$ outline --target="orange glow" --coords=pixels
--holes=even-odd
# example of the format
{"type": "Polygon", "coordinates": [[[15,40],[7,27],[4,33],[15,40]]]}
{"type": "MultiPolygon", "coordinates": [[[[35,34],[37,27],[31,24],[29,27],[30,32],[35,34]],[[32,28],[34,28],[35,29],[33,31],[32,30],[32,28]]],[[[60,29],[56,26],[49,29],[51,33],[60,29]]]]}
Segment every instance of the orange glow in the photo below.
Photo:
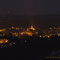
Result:
{"type": "Polygon", "coordinates": [[[22,35],[26,34],[30,36],[34,35],[31,33],[33,32],[29,32],[25,31],[20,33],[22,35]]]}
{"type": "Polygon", "coordinates": [[[5,43],[9,42],[7,41],[9,40],[5,40],[5,43]]]}
{"type": "MultiPolygon", "coordinates": [[[[32,26],[31,27],[26,29],[26,31],[20,32],[20,35],[26,35],[24,34],[31,36],[33,35],[33,32],[29,31],[31,30],[29,29],[34,30],[36,29],[32,26]]],[[[35,33],[38,34],[38,32],[35,33]]]]}
{"type": "Polygon", "coordinates": [[[30,36],[32,36],[32,32],[26,32],[24,33],[30,36]]]}
{"type": "Polygon", "coordinates": [[[40,37],[42,37],[41,34],[40,37]]]}
{"type": "Polygon", "coordinates": [[[59,29],[60,31],[60,28],[59,29]]]}
{"type": "Polygon", "coordinates": [[[16,30],[19,30],[21,28],[16,28],[16,30]]]}
{"type": "Polygon", "coordinates": [[[5,42],[2,40],[0,40],[1,45],[3,43],[5,42]]]}
{"type": "Polygon", "coordinates": [[[18,36],[18,33],[13,33],[13,35],[18,36]]]}
{"type": "Polygon", "coordinates": [[[0,29],[0,32],[2,32],[6,30],[7,29],[0,29]]]}
{"type": "Polygon", "coordinates": [[[19,34],[24,35],[24,32],[22,32],[19,34]]]}
{"type": "Polygon", "coordinates": [[[27,28],[27,31],[29,31],[29,28],[27,28]]]}
{"type": "Polygon", "coordinates": [[[44,36],[50,38],[50,35],[46,35],[44,36]]]}
{"type": "Polygon", "coordinates": [[[57,35],[60,36],[60,34],[57,35]]]}
{"type": "Polygon", "coordinates": [[[0,39],[0,44],[7,43],[9,41],[6,39],[0,39]]]}

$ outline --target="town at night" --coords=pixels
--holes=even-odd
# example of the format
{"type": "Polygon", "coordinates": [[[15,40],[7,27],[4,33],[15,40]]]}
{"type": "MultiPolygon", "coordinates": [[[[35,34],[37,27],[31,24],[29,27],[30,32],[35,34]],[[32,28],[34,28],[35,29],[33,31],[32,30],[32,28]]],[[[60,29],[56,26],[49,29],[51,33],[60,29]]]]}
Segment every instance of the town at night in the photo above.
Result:
{"type": "MultiPolygon", "coordinates": [[[[56,50],[60,49],[59,47],[60,43],[59,45],[60,39],[60,28],[58,27],[50,27],[46,29],[41,29],[39,26],[38,29],[35,25],[31,25],[28,27],[23,27],[25,26],[21,27],[15,27],[13,26],[8,28],[4,28],[0,29],[0,49],[3,49],[1,48],[6,49],[9,51],[10,48],[10,50],[13,49],[11,50],[13,51],[10,51],[9,55],[11,52],[14,53],[12,55],[16,53],[21,54],[19,53],[23,54],[29,54],[30,57],[30,53],[31,52],[31,54],[33,53],[34,56],[34,54],[36,53],[36,54],[39,54],[40,52],[40,56],[41,60],[43,58],[48,58],[52,57],[50,58],[54,57],[54,54],[52,54],[54,50],[56,50]],[[23,50],[25,51],[26,49],[26,53],[23,53],[23,51],[20,52],[20,51],[19,50],[21,50],[25,49],[23,50]],[[35,53],[34,53],[32,52],[34,52],[37,48],[38,50],[37,51],[39,52],[37,53],[35,51],[35,53]],[[28,51],[29,51],[30,51],[29,53],[28,51]],[[18,50],[17,49],[18,49],[20,49],[18,50]]],[[[55,57],[60,55],[58,54],[57,52],[55,57]]],[[[5,52],[4,52],[5,54],[7,53],[5,52]]],[[[38,57],[36,55],[35,56],[38,57]]]]}
{"type": "Polygon", "coordinates": [[[56,0],[0,0],[0,60],[2,59],[5,60],[34,60],[49,59],[47,60],[52,59],[60,59],[60,1],[56,0]]]}

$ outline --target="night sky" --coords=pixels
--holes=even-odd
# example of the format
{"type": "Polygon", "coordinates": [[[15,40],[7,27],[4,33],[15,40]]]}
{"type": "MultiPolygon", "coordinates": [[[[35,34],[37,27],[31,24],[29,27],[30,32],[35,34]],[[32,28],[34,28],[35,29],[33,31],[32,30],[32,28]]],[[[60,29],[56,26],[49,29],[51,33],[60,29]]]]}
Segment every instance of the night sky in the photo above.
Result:
{"type": "MultiPolygon", "coordinates": [[[[43,15],[60,15],[60,4],[60,0],[0,0],[0,15],[11,15],[9,14],[14,15],[18,15],[22,16],[20,15],[28,16],[32,16],[36,15],[34,16],[43,15]]],[[[42,16],[44,17],[39,16],[41,17],[23,17],[17,18],[19,17],[15,18],[17,17],[13,18],[11,18],[7,16],[3,18],[0,18],[0,28],[3,27],[5,27],[15,25],[28,25],[32,24],[41,26],[45,26],[43,27],[47,26],[52,25],[50,26],[55,25],[60,25],[59,23],[60,21],[60,17],[59,19],[60,16],[58,17],[54,16],[52,17],[48,16],[50,17],[45,16],[47,17],[42,16]]]]}
{"type": "Polygon", "coordinates": [[[20,14],[20,15],[26,15],[27,14],[27,15],[34,15],[37,14],[38,15],[38,14],[60,14],[60,0],[0,0],[0,12],[1,14],[7,14],[8,12],[12,14],[20,14]],[[10,11],[10,12],[9,11],[10,11]]]}

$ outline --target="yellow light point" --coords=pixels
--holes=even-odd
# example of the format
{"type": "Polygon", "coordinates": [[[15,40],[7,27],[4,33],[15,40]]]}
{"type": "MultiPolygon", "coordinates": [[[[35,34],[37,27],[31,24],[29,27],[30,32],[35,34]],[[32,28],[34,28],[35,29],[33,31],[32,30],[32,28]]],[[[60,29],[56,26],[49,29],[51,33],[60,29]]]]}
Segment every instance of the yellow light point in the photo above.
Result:
{"type": "Polygon", "coordinates": [[[48,36],[46,37],[50,38],[50,36],[48,36]]]}
{"type": "Polygon", "coordinates": [[[45,37],[50,38],[50,35],[45,35],[45,37]]]}
{"type": "Polygon", "coordinates": [[[36,30],[35,29],[32,25],[30,29],[32,30],[36,30]]]}
{"type": "Polygon", "coordinates": [[[7,41],[9,40],[5,40],[5,43],[9,42],[7,41]]]}
{"type": "Polygon", "coordinates": [[[41,34],[40,37],[42,37],[41,34]]]}

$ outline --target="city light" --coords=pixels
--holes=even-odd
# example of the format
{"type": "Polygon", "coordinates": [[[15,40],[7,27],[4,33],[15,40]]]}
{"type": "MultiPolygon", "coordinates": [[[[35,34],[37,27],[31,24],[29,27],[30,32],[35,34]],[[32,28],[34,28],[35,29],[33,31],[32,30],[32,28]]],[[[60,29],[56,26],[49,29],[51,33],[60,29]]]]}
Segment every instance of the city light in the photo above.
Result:
{"type": "Polygon", "coordinates": [[[49,38],[53,35],[57,35],[60,36],[60,28],[52,27],[54,28],[50,27],[50,28],[45,30],[38,28],[37,28],[32,25],[31,26],[26,28],[18,27],[11,27],[10,29],[10,27],[7,29],[0,29],[0,37],[7,36],[20,37],[22,34],[22,36],[25,35],[31,36],[36,35],[40,37],[45,37],[49,38]],[[38,29],[40,30],[37,30],[38,29]],[[42,31],[42,32],[41,33],[41,31],[42,31]]]}
{"type": "Polygon", "coordinates": [[[0,32],[2,32],[6,30],[7,29],[0,29],[0,32]]]}
{"type": "Polygon", "coordinates": [[[19,33],[21,34],[19,35],[25,35],[32,36],[34,34],[32,32],[24,31],[19,33]]]}
{"type": "Polygon", "coordinates": [[[0,39],[0,44],[7,43],[8,43],[8,40],[6,39],[0,39]]]}
{"type": "MultiPolygon", "coordinates": [[[[39,38],[37,37],[50,40],[52,39],[50,39],[52,35],[53,36],[58,35],[56,36],[60,37],[60,28],[55,28],[57,27],[53,28],[51,27],[45,30],[39,28],[33,27],[31,24],[31,26],[26,28],[18,27],[10,27],[7,29],[0,29],[0,38],[1,36],[0,43],[0,48],[3,47],[12,46],[16,44],[16,42],[14,41],[12,41],[16,39],[14,38],[21,39],[19,38],[24,38],[28,36],[30,37],[34,37],[32,38],[36,37],[39,38]],[[13,40],[8,39],[5,38],[12,38],[13,39],[13,40]],[[4,38],[3,39],[3,37],[4,37],[4,38]]],[[[29,41],[26,41],[30,39],[28,38],[26,38],[28,39],[24,42],[27,43],[29,41]]]]}
{"type": "Polygon", "coordinates": [[[40,37],[42,37],[41,34],[40,37]]]}
{"type": "Polygon", "coordinates": [[[31,24],[31,28],[29,29],[34,30],[35,30],[35,29],[31,24]]]}

